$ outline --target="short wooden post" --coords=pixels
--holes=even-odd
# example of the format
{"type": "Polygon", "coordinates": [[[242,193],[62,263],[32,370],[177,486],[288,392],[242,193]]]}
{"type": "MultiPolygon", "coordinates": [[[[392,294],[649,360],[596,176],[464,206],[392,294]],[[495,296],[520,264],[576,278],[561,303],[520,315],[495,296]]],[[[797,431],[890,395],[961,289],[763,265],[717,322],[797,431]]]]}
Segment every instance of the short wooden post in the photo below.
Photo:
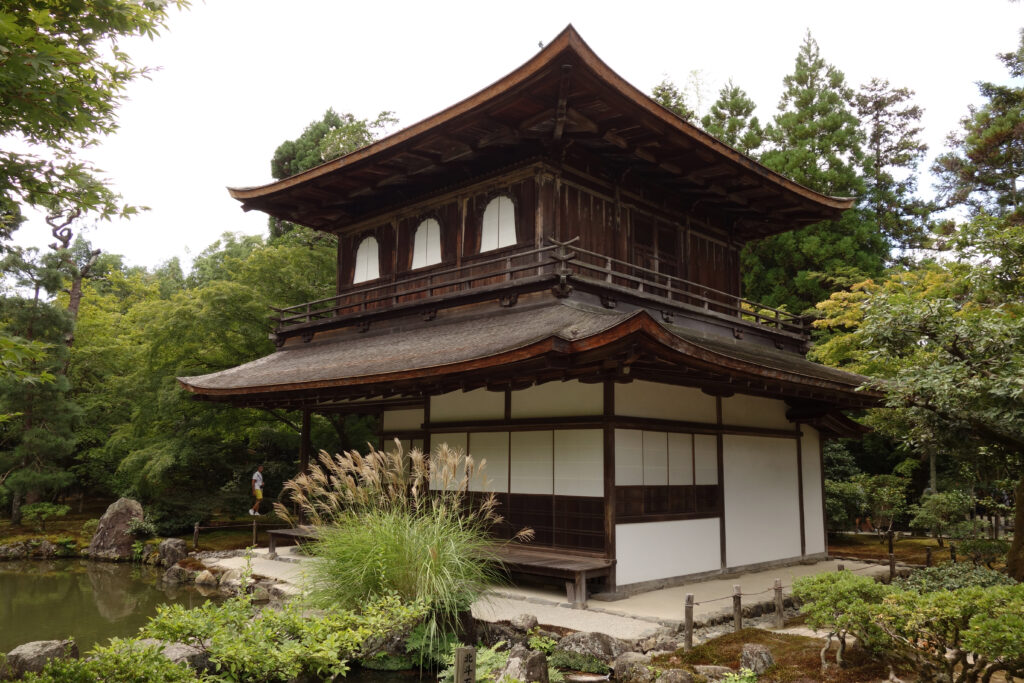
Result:
{"type": "Polygon", "coordinates": [[[896,574],[896,566],[895,557],[893,553],[889,553],[889,561],[890,579],[894,579],[896,574]]]}
{"type": "Polygon", "coordinates": [[[926,547],[926,567],[931,567],[933,564],[932,551],[932,547],[926,547]]]}
{"type": "Polygon", "coordinates": [[[784,607],[783,588],[781,579],[777,578],[774,582],[775,614],[775,623],[777,628],[783,628],[785,624],[784,607]]]}
{"type": "Polygon", "coordinates": [[[257,544],[257,523],[255,519],[253,520],[252,537],[252,545],[254,548],[257,544]]]}
{"type": "Polygon", "coordinates": [[[473,647],[460,647],[455,649],[455,683],[476,683],[476,649],[473,647]]]}
{"type": "Polygon", "coordinates": [[[194,526],[193,541],[193,548],[194,550],[198,549],[198,544],[200,527],[199,522],[196,522],[194,526]]]}
{"type": "Polygon", "coordinates": [[[844,571],[845,567],[846,566],[842,563],[839,563],[837,567],[837,571],[841,572],[844,571]]]}
{"type": "Polygon", "coordinates": [[[685,598],[684,615],[684,651],[688,652],[693,648],[693,624],[694,594],[688,593],[685,598]]]}
{"type": "Polygon", "coordinates": [[[950,554],[951,561],[955,564],[957,561],[956,547],[954,543],[951,542],[949,546],[950,554]]]}
{"type": "Polygon", "coordinates": [[[734,623],[734,631],[737,632],[742,630],[742,594],[740,585],[734,585],[733,601],[734,623]]]}

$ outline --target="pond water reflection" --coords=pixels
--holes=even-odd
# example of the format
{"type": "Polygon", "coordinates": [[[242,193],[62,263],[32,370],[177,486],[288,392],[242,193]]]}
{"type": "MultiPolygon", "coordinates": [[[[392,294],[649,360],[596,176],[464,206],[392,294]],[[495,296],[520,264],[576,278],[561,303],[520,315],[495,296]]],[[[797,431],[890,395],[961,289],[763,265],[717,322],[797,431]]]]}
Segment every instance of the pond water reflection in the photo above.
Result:
{"type": "Polygon", "coordinates": [[[195,586],[165,586],[160,583],[161,570],[146,566],[78,560],[0,562],[0,652],[6,652],[28,641],[73,637],[83,653],[95,644],[116,636],[133,636],[156,611],[158,604],[181,603],[191,607],[200,605],[208,599],[195,586]]]}

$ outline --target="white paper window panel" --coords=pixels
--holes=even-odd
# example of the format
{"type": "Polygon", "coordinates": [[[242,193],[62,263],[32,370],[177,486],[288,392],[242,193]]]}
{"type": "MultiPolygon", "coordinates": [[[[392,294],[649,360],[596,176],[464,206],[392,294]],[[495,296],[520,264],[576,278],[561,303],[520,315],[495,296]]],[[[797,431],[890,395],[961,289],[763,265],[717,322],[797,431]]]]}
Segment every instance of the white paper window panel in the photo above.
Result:
{"type": "Polygon", "coordinates": [[[377,240],[373,237],[366,237],[360,243],[357,249],[355,261],[355,267],[353,283],[355,284],[379,278],[379,252],[377,240]]]}
{"type": "Polygon", "coordinates": [[[661,432],[643,431],[643,485],[668,485],[668,446],[667,433],[661,432]]]}
{"type": "Polygon", "coordinates": [[[694,484],[693,469],[693,439],[694,435],[682,433],[668,433],[668,484],[673,485],[690,485],[694,484]]]}
{"type": "Polygon", "coordinates": [[[695,388],[675,386],[644,381],[634,381],[629,383],[615,385],[615,412],[619,415],[692,422],[713,423],[717,422],[717,411],[715,398],[706,394],[695,388]]]}
{"type": "Polygon", "coordinates": [[[553,467],[553,431],[529,431],[527,432],[515,432],[511,434],[510,492],[522,494],[552,494],[554,490],[553,467]]]}
{"type": "Polygon", "coordinates": [[[394,431],[415,430],[421,429],[424,421],[424,410],[420,408],[412,408],[414,409],[387,410],[383,412],[382,421],[382,432],[394,431]]]}
{"type": "Polygon", "coordinates": [[[415,269],[437,264],[441,262],[440,225],[436,219],[430,218],[421,222],[415,232],[413,240],[413,255],[411,267],[415,269]]]}
{"type": "Polygon", "coordinates": [[[554,494],[559,495],[603,497],[604,493],[603,476],[603,431],[599,429],[591,430],[555,430],[554,435],[554,494]]]}
{"type": "Polygon", "coordinates": [[[615,429],[615,485],[620,486],[632,486],[644,484],[643,432],[639,430],[615,429]]]}
{"type": "Polygon", "coordinates": [[[717,436],[698,434],[694,436],[694,460],[696,485],[718,485],[718,459],[717,436]]]}
{"type": "Polygon", "coordinates": [[[603,415],[603,386],[599,384],[586,384],[575,381],[551,382],[512,392],[511,399],[511,418],[557,417],[603,415]]]}
{"type": "Polygon", "coordinates": [[[738,394],[733,396],[722,399],[723,423],[727,425],[770,428],[788,430],[794,430],[796,426],[786,418],[787,406],[785,401],[738,394]]]}
{"type": "Polygon", "coordinates": [[[509,432],[476,432],[469,435],[469,452],[475,463],[478,473],[470,482],[470,490],[477,491],[508,492],[509,444],[509,432]]]}
{"type": "Polygon", "coordinates": [[[492,392],[482,388],[468,392],[456,391],[430,398],[430,417],[432,422],[452,422],[466,420],[497,419],[504,419],[504,392],[492,392]]]}
{"type": "Polygon", "coordinates": [[[491,200],[485,209],[482,222],[480,246],[480,253],[516,244],[515,225],[515,215],[514,204],[508,196],[500,196],[491,200]]]}
{"type": "Polygon", "coordinates": [[[436,490],[444,488],[444,480],[447,479],[447,488],[451,489],[455,488],[465,471],[465,457],[467,442],[467,434],[462,432],[453,433],[437,433],[431,435],[432,451],[430,455],[431,469],[431,488],[436,490]],[[447,445],[448,449],[461,452],[462,456],[459,460],[454,476],[450,472],[442,474],[438,466],[438,453],[441,445],[447,445]]]}

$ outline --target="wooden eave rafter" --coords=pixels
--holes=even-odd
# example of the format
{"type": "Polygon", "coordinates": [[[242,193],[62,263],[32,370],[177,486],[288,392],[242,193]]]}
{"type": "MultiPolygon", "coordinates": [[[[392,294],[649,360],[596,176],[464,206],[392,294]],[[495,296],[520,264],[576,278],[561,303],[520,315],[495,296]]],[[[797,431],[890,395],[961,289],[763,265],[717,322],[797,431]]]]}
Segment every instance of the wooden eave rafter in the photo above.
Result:
{"type": "MultiPolygon", "coordinates": [[[[229,192],[247,210],[258,209],[280,218],[308,224],[317,229],[334,230],[337,226],[313,219],[297,207],[294,197],[310,185],[317,185],[318,197],[330,187],[347,187],[344,197],[372,196],[396,184],[409,184],[411,193],[431,190],[422,184],[449,166],[479,158],[480,150],[518,144],[524,139],[545,135],[554,140],[574,136],[618,149],[620,153],[653,165],[655,171],[669,178],[685,175],[698,186],[709,178],[736,177],[747,187],[752,181],[777,195],[793,211],[816,214],[820,221],[852,206],[853,200],[826,196],[802,186],[766,168],[666,110],[612,71],[569,26],[538,54],[512,73],[476,94],[431,117],[361,149],[291,177],[259,187],[229,188],[229,192]],[[694,160],[687,165],[677,160],[681,152],[694,160]],[[422,150],[446,149],[450,151],[424,154],[422,150]],[[404,159],[420,159],[417,167],[404,159]],[[526,95],[533,101],[520,102],[526,95]]],[[[775,221],[774,231],[785,229],[785,224],[775,221]]],[[[728,199],[731,188],[722,184],[728,199]]]]}

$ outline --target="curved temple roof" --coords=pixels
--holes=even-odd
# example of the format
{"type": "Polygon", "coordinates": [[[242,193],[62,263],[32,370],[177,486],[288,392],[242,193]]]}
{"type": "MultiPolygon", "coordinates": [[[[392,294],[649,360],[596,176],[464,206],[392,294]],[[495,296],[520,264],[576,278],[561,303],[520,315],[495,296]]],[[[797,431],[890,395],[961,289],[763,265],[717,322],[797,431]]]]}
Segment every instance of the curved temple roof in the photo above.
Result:
{"type": "Polygon", "coordinates": [[[773,393],[797,399],[825,399],[848,408],[871,405],[878,399],[873,393],[856,391],[865,378],[808,361],[796,354],[697,332],[657,321],[644,311],[618,312],[562,299],[489,315],[456,315],[424,325],[413,322],[399,328],[382,326],[378,331],[359,332],[350,329],[307,344],[296,339],[270,355],[231,369],[200,376],[178,378],[183,387],[200,397],[232,403],[270,407],[323,398],[366,398],[394,392],[444,391],[466,386],[467,381],[516,384],[538,376],[553,380],[560,373],[594,376],[628,357],[639,358],[631,377],[641,377],[645,369],[664,380],[671,374],[682,383],[712,384],[749,393],[773,393]]]}
{"type": "Polygon", "coordinates": [[[702,203],[727,207],[741,239],[752,239],[834,217],[854,204],[852,199],[822,195],[768,169],[667,110],[615,73],[589,47],[570,25],[547,46],[519,68],[483,90],[422,121],[359,150],[283,180],[256,187],[229,188],[230,195],[241,202],[245,210],[258,209],[276,217],[334,233],[394,205],[396,188],[407,198],[422,197],[499,165],[544,157],[570,143],[603,160],[605,166],[625,169],[684,194],[699,196],[702,203]]]}

